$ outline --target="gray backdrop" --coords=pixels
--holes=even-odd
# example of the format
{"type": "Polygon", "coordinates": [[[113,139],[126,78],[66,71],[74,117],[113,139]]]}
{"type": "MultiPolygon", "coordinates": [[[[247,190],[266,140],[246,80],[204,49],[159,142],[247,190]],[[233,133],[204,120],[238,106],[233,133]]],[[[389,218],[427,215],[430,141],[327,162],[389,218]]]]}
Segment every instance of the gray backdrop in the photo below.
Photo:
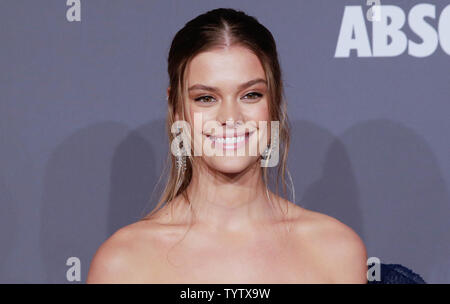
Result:
{"type": "MultiPolygon", "coordinates": [[[[172,36],[189,20],[203,12],[218,7],[231,7],[241,9],[254,16],[272,32],[277,42],[285,81],[289,112],[293,128],[289,164],[294,179],[297,204],[334,216],[354,229],[366,244],[369,256],[375,256],[385,263],[401,263],[422,275],[427,282],[450,282],[450,201],[448,189],[450,184],[449,131],[450,55],[439,45],[431,55],[420,58],[409,55],[407,51],[395,56],[362,57],[352,50],[348,58],[336,58],[335,52],[346,5],[359,6],[365,15],[369,7],[365,0],[241,1],[193,1],[81,0],[81,22],[66,20],[66,0],[31,1],[17,0],[0,0],[0,282],[25,283],[68,283],[66,259],[77,256],[81,262],[81,282],[85,281],[91,258],[102,242],[120,227],[133,222],[150,209],[157,196],[151,196],[167,152],[164,129],[166,110],[165,92],[168,83],[166,60],[172,36]]],[[[427,23],[437,30],[439,16],[450,1],[393,1],[381,0],[382,4],[396,4],[406,15],[418,2],[435,4],[436,18],[427,18],[427,23]]],[[[402,30],[409,39],[421,44],[421,39],[405,24],[402,30]]],[[[442,33],[448,36],[450,19],[442,22],[442,33]]],[[[372,33],[371,23],[365,18],[369,39],[372,33]]]]}

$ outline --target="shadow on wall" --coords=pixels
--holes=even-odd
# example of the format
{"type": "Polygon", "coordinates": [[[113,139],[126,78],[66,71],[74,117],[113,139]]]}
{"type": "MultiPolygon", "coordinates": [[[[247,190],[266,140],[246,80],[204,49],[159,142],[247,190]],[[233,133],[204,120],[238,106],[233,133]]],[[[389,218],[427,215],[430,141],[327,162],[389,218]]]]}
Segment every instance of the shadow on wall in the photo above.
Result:
{"type": "Polygon", "coordinates": [[[126,125],[113,122],[107,122],[90,126],[75,133],[60,144],[50,157],[45,171],[41,215],[42,221],[40,235],[42,255],[47,275],[46,283],[69,283],[66,279],[66,260],[73,255],[81,260],[81,281],[85,282],[91,260],[99,246],[118,229],[137,220],[147,205],[151,192],[159,177],[159,168],[167,150],[161,147],[161,141],[164,125],[164,121],[156,121],[130,132],[126,125]]]}
{"type": "Polygon", "coordinates": [[[335,139],[330,132],[311,123],[303,121],[294,121],[292,125],[292,142],[289,159],[294,159],[295,154],[295,162],[289,165],[293,178],[296,191],[297,203],[302,207],[324,213],[338,219],[356,231],[360,236],[364,235],[359,191],[350,160],[344,145],[335,139]]]}
{"type": "Polygon", "coordinates": [[[160,183],[154,192],[153,192],[163,169],[163,164],[166,159],[168,151],[168,142],[165,129],[165,121],[159,120],[143,126],[136,131],[131,132],[127,136],[114,151],[111,167],[108,219],[108,236],[122,227],[138,220],[152,209],[156,205],[158,198],[158,190],[165,180],[163,178],[160,183]]]}
{"type": "Polygon", "coordinates": [[[402,124],[383,119],[360,123],[348,129],[338,137],[308,122],[295,121],[292,127],[293,141],[290,154],[296,156],[295,161],[290,167],[296,187],[297,197],[303,194],[302,199],[297,201],[301,206],[333,216],[354,229],[365,242],[369,256],[376,256],[384,263],[397,263],[405,265],[421,275],[428,282],[450,282],[448,266],[450,255],[450,222],[448,218],[450,211],[450,199],[436,158],[424,138],[402,124]]]}

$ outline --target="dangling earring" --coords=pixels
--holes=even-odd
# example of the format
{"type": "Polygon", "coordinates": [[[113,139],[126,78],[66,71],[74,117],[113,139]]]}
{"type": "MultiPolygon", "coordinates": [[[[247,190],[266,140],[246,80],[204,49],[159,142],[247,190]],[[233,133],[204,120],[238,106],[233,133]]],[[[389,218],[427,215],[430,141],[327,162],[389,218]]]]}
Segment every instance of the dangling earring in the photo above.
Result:
{"type": "Polygon", "coordinates": [[[261,157],[263,160],[267,160],[270,159],[270,151],[269,147],[270,146],[266,147],[264,151],[261,153],[261,157]]]}
{"type": "Polygon", "coordinates": [[[278,134],[276,133],[273,138],[271,144],[265,148],[265,149],[261,154],[261,158],[264,160],[268,160],[271,158],[273,149],[275,149],[276,146],[277,148],[278,140],[278,134]]]}
{"type": "Polygon", "coordinates": [[[179,145],[177,145],[176,158],[176,166],[177,170],[180,170],[181,168],[181,174],[185,174],[184,173],[186,169],[186,151],[183,144],[183,141],[180,142],[181,147],[181,149],[179,145]]]}

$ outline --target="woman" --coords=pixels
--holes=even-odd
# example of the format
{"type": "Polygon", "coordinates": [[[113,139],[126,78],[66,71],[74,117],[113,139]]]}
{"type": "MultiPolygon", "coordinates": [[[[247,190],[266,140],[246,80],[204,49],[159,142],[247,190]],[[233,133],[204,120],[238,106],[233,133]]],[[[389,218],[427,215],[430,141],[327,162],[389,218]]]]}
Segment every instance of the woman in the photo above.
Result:
{"type": "Polygon", "coordinates": [[[171,170],[165,190],[156,208],[142,220],[122,228],[112,235],[97,251],[90,266],[87,283],[366,283],[367,259],[365,246],[357,234],[350,228],[332,217],[305,209],[278,195],[278,181],[280,176],[286,194],[285,169],[289,144],[289,129],[282,85],[282,79],[275,42],[270,32],[253,17],[232,9],[215,9],[199,16],[186,24],[174,37],[167,60],[170,83],[168,90],[168,130],[172,151],[169,155],[171,170]],[[278,166],[276,193],[269,190],[269,175],[272,165],[278,166]]]}

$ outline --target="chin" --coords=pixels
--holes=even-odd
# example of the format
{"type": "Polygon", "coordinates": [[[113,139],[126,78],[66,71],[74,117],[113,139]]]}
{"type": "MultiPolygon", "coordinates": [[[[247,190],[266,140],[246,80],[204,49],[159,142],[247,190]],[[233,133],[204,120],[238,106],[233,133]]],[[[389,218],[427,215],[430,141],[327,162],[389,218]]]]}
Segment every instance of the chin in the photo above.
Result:
{"type": "Polygon", "coordinates": [[[239,173],[247,169],[249,166],[254,165],[256,158],[252,157],[228,157],[225,156],[221,157],[216,157],[208,161],[209,166],[215,170],[223,173],[232,174],[239,173]]]}

